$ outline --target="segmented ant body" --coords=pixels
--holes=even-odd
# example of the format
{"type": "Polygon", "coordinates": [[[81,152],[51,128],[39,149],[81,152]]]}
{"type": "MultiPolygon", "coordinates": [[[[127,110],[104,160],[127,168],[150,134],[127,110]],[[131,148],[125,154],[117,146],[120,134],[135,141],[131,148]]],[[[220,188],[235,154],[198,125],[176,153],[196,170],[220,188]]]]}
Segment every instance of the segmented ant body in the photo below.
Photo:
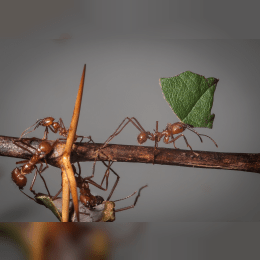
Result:
{"type": "MultiPolygon", "coordinates": [[[[62,119],[60,118],[57,122],[53,121],[56,120],[52,117],[45,117],[47,118],[37,120],[35,124],[34,124],[28,128],[21,134],[20,139],[25,135],[30,133],[40,126],[46,127],[45,128],[43,140],[47,139],[49,131],[49,129],[54,133],[59,133],[59,135],[65,137],[66,139],[69,131],[65,126],[62,119]],[[26,131],[28,130],[35,125],[34,129],[28,132],[26,131]]],[[[75,135],[75,140],[76,142],[77,138],[81,138],[81,143],[84,138],[90,138],[88,137],[75,135]]]]}
{"type": "MultiPolygon", "coordinates": [[[[128,198],[136,194],[138,192],[136,191],[132,194],[122,199],[117,200],[113,201],[109,201],[114,191],[118,181],[117,180],[115,184],[107,199],[105,200],[100,195],[94,196],[91,192],[89,187],[89,183],[103,190],[106,190],[96,183],[91,180],[84,178],[81,177],[79,172],[78,176],[76,176],[77,186],[80,190],[80,201],[87,209],[91,210],[95,210],[95,208],[102,204],[104,204],[104,208],[103,212],[102,221],[114,221],[115,219],[115,212],[117,212],[127,210],[135,207],[136,204],[139,197],[140,197],[140,193],[142,189],[148,186],[149,185],[146,185],[140,188],[133,205],[118,209],[115,209],[115,202],[123,200],[128,198]]],[[[90,215],[91,215],[91,212],[85,209],[86,210],[82,209],[84,210],[79,214],[90,215]]],[[[108,170],[111,169],[111,164],[108,165],[108,170]]],[[[75,167],[73,164],[74,170],[74,171],[77,175],[75,167]]],[[[79,168],[80,170],[80,165],[79,168]]]]}
{"type": "MultiPolygon", "coordinates": [[[[16,162],[16,164],[23,164],[20,168],[20,169],[16,167],[12,172],[12,178],[15,183],[19,188],[20,190],[23,189],[27,182],[27,179],[25,175],[29,174],[30,173],[35,169],[36,169],[35,174],[30,187],[30,191],[34,192],[32,189],[38,172],[39,174],[43,180],[49,195],[49,192],[44,179],[41,174],[42,172],[48,168],[48,165],[45,158],[51,152],[58,141],[57,139],[52,145],[46,141],[43,141],[39,144],[38,149],[27,143],[22,139],[18,139],[13,141],[14,144],[32,154],[32,157],[28,160],[27,160],[16,162]],[[43,168],[42,158],[44,160],[47,165],[43,168]],[[40,163],[41,165],[38,171],[36,164],[40,163]],[[28,149],[28,147],[34,150],[36,151],[34,153],[28,149]]],[[[38,138],[36,138],[32,138],[28,140],[34,140],[38,138]]]]}
{"type": "Polygon", "coordinates": [[[187,147],[188,147],[193,151],[192,147],[189,144],[186,138],[182,132],[183,132],[187,129],[197,134],[200,139],[201,142],[203,142],[201,136],[205,136],[212,140],[213,143],[218,147],[216,143],[212,138],[208,136],[203,134],[199,134],[199,133],[195,131],[193,126],[181,122],[177,122],[172,124],[167,124],[166,128],[161,132],[158,131],[158,121],[156,121],[156,130],[154,130],[154,133],[145,130],[139,122],[135,117],[130,118],[126,117],[118,127],[114,133],[105,141],[103,148],[116,136],[121,133],[122,130],[131,122],[140,132],[141,133],[137,136],[137,140],[140,145],[144,143],[149,139],[156,142],[155,143],[154,155],[159,143],[163,137],[163,143],[168,144],[173,143],[174,149],[178,149],[175,145],[175,141],[181,137],[183,137],[186,143],[187,147]],[[176,137],[173,136],[177,134],[180,134],[176,137]]]}
{"type": "MultiPolygon", "coordinates": [[[[97,187],[102,190],[106,191],[108,187],[108,181],[106,181],[106,188],[101,187],[102,183],[101,186],[89,178],[92,176],[84,178],[81,175],[81,168],[79,163],[78,162],[79,173],[77,173],[76,168],[73,164],[73,169],[76,176],[75,178],[77,183],[77,187],[80,188],[80,200],[83,205],[88,208],[92,208],[103,203],[104,199],[100,196],[98,195],[96,196],[92,195],[89,187],[89,183],[97,187]]],[[[103,162],[105,166],[106,165],[107,169],[104,177],[102,181],[103,183],[104,178],[108,176],[108,172],[111,170],[117,177],[117,179],[109,195],[105,201],[109,201],[117,185],[119,180],[119,176],[111,167],[111,166],[113,162],[109,162],[108,166],[107,164],[103,162]]],[[[141,188],[140,187],[139,193],[133,205],[122,209],[116,210],[115,211],[115,212],[120,211],[134,207],[140,194],[140,190],[148,186],[146,185],[141,188]]],[[[133,194],[125,198],[114,201],[112,202],[123,200],[130,197],[134,195],[137,191],[136,190],[133,194]]]]}

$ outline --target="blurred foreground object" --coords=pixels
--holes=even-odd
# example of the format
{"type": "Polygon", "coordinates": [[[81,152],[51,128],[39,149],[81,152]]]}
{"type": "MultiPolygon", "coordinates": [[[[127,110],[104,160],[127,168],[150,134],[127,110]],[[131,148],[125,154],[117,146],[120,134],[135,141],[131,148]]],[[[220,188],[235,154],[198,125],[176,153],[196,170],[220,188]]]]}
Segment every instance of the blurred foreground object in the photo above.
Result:
{"type": "Polygon", "coordinates": [[[98,228],[87,226],[83,224],[61,223],[31,223],[29,228],[28,237],[31,248],[31,259],[57,259],[94,259],[107,259],[109,254],[109,238],[107,233],[98,228]]]}

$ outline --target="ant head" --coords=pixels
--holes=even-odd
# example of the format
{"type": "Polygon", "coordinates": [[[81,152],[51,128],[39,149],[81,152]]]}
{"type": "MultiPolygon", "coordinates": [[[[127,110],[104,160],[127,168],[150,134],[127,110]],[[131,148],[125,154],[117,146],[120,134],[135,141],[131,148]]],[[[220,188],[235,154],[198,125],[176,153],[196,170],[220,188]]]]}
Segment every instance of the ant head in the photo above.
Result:
{"type": "Polygon", "coordinates": [[[26,184],[27,182],[27,178],[23,175],[21,174],[21,170],[16,167],[12,172],[12,179],[18,187],[22,189],[26,184]]]}
{"type": "Polygon", "coordinates": [[[96,197],[95,195],[96,201],[96,205],[98,205],[102,204],[104,200],[103,197],[102,197],[98,195],[96,197]]]}
{"type": "Polygon", "coordinates": [[[148,138],[148,134],[146,132],[142,132],[138,135],[137,140],[140,145],[146,142],[148,138]]]}
{"type": "Polygon", "coordinates": [[[90,196],[82,195],[81,193],[80,198],[80,200],[83,205],[88,208],[92,208],[92,207],[96,206],[96,200],[95,196],[91,195],[90,196]]]}
{"type": "Polygon", "coordinates": [[[47,154],[51,152],[52,148],[52,147],[48,142],[44,141],[42,141],[39,145],[38,150],[40,153],[47,154]]]}
{"type": "Polygon", "coordinates": [[[178,134],[183,132],[187,127],[187,125],[181,122],[177,122],[173,124],[169,124],[168,123],[167,128],[171,133],[172,134],[178,134]]]}

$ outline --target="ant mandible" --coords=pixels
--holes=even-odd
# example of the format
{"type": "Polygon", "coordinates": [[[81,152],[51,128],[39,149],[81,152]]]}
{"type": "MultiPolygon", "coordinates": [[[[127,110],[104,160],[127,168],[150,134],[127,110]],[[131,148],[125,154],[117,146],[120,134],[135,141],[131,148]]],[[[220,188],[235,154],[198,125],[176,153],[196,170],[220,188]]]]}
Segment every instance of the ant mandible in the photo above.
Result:
{"type": "MultiPolygon", "coordinates": [[[[52,117],[45,117],[47,118],[37,120],[35,124],[34,124],[28,128],[21,134],[20,139],[25,135],[30,133],[36,130],[39,126],[43,126],[45,127],[44,136],[42,140],[46,140],[48,136],[49,130],[47,129],[49,129],[54,133],[60,132],[58,134],[66,138],[67,138],[68,132],[69,131],[65,126],[62,119],[60,117],[59,119],[56,123],[54,120],[56,120],[52,117]],[[28,132],[26,131],[29,129],[34,126],[35,126],[34,129],[28,132]]],[[[90,140],[90,137],[80,136],[76,135],[75,137],[75,141],[78,139],[76,138],[81,138],[81,143],[84,138],[89,138],[90,140]]]]}
{"type": "MultiPolygon", "coordinates": [[[[155,143],[154,156],[155,158],[155,152],[158,146],[158,142],[163,138],[164,143],[167,144],[173,143],[173,145],[175,149],[180,149],[175,146],[175,141],[181,137],[183,137],[186,143],[187,147],[188,147],[193,151],[192,147],[189,144],[185,136],[185,135],[181,133],[183,132],[187,129],[197,134],[200,139],[201,142],[203,142],[201,136],[205,136],[212,140],[213,143],[218,147],[217,143],[210,137],[206,135],[202,134],[200,134],[194,130],[192,125],[186,124],[182,122],[178,122],[171,124],[172,123],[167,124],[166,128],[161,132],[158,131],[158,121],[156,121],[156,129],[154,133],[145,130],[139,122],[135,117],[126,117],[111,136],[106,140],[102,148],[103,148],[116,136],[121,133],[121,131],[125,128],[127,124],[131,122],[140,132],[141,133],[137,136],[137,140],[140,145],[144,143],[149,139],[156,142],[155,143]],[[177,134],[179,134],[175,139],[173,135],[177,134]]],[[[194,153],[197,155],[195,152],[194,153]]]]}
{"type": "MultiPolygon", "coordinates": [[[[48,165],[45,158],[53,149],[56,144],[59,140],[57,139],[52,145],[46,141],[41,141],[37,149],[31,145],[27,143],[22,139],[18,139],[13,141],[14,144],[32,154],[32,157],[28,160],[27,160],[16,162],[16,164],[23,164],[20,169],[16,167],[12,172],[12,179],[19,188],[21,190],[24,188],[27,182],[27,179],[25,175],[31,173],[35,168],[36,170],[30,187],[30,191],[34,193],[32,189],[38,172],[44,183],[49,195],[50,195],[45,181],[41,174],[42,172],[48,168],[48,165]],[[40,160],[44,159],[46,165],[43,169],[43,164],[40,160]],[[27,148],[23,146],[24,145],[28,147],[36,151],[34,153],[27,148]],[[39,171],[36,165],[38,163],[42,164],[41,165],[39,171]],[[20,144],[18,143],[22,143],[22,145],[20,144]]],[[[32,138],[28,140],[37,140],[37,138],[32,138]]]]}

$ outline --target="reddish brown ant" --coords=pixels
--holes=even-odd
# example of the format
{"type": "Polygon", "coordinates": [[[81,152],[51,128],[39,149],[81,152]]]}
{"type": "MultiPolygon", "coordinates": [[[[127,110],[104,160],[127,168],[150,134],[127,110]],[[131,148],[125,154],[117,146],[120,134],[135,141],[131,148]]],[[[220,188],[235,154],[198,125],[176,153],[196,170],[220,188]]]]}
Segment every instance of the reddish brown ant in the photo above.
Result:
{"type": "Polygon", "coordinates": [[[131,122],[140,132],[141,133],[137,136],[137,140],[140,145],[144,143],[149,139],[153,141],[155,141],[155,145],[154,154],[155,156],[155,150],[156,150],[158,146],[158,142],[163,138],[164,143],[167,144],[173,143],[174,149],[178,149],[175,145],[175,141],[181,137],[183,137],[186,143],[187,147],[188,147],[193,151],[192,147],[189,144],[186,138],[182,132],[183,132],[187,129],[197,134],[200,139],[201,142],[203,142],[201,136],[205,136],[212,140],[214,144],[218,147],[217,143],[210,137],[206,135],[202,134],[200,134],[193,129],[194,127],[191,125],[180,122],[178,122],[171,124],[167,124],[166,128],[161,132],[158,131],[158,121],[156,121],[156,129],[154,133],[152,133],[148,131],[146,131],[135,117],[130,118],[126,117],[111,136],[105,141],[103,148],[116,136],[121,133],[121,131],[125,128],[127,124],[131,122]],[[175,139],[173,135],[177,134],[179,134],[175,139]]]}
{"type": "MultiPolygon", "coordinates": [[[[49,131],[48,129],[49,129],[54,133],[60,132],[58,134],[66,138],[67,138],[68,132],[69,131],[65,126],[62,119],[60,118],[57,122],[53,121],[56,120],[52,117],[45,117],[47,118],[37,120],[35,124],[34,124],[28,128],[21,134],[20,139],[25,135],[30,133],[40,126],[44,126],[45,128],[43,140],[47,139],[49,131]],[[25,132],[29,129],[34,126],[35,126],[34,129],[28,132],[25,132]]],[[[88,138],[91,139],[88,137],[75,135],[75,140],[76,142],[77,138],[81,138],[81,143],[84,138],[88,138]]]]}
{"type": "MultiPolygon", "coordinates": [[[[35,168],[36,170],[30,187],[30,191],[34,192],[32,189],[35,182],[36,177],[38,172],[41,177],[49,194],[51,194],[49,192],[45,181],[41,174],[44,170],[48,168],[48,165],[45,158],[53,149],[56,144],[59,140],[56,140],[52,145],[46,141],[42,141],[39,145],[37,149],[31,145],[27,143],[22,139],[18,139],[13,141],[14,144],[32,154],[32,157],[28,160],[27,160],[16,162],[16,164],[23,164],[20,169],[16,167],[12,172],[12,178],[13,180],[19,188],[21,191],[27,183],[27,179],[25,175],[31,173],[35,168]],[[30,148],[35,150],[35,154],[27,148],[23,146],[24,145],[25,145],[30,148]],[[39,171],[38,169],[36,165],[36,164],[40,163],[41,165],[39,171]],[[43,169],[43,165],[42,160],[43,158],[46,164],[46,165],[43,169]],[[18,143],[18,142],[22,143],[22,145],[18,143]]],[[[32,138],[28,140],[34,140],[38,138],[36,138],[32,138]]]]}
{"type": "MultiPolygon", "coordinates": [[[[117,200],[113,201],[109,201],[118,183],[119,178],[117,180],[110,193],[106,201],[100,195],[94,196],[91,192],[89,187],[89,183],[103,190],[107,190],[107,186],[106,185],[106,189],[102,188],[101,186],[89,179],[81,177],[81,172],[79,163],[78,162],[79,169],[79,173],[76,172],[76,169],[74,165],[73,166],[75,174],[77,174],[76,179],[77,183],[77,187],[80,188],[80,201],[85,207],[89,209],[93,209],[99,205],[105,203],[104,213],[103,220],[106,221],[113,221],[115,220],[114,213],[117,212],[127,210],[135,207],[136,204],[139,197],[140,197],[140,193],[142,189],[148,186],[149,185],[146,185],[140,188],[133,205],[118,209],[115,209],[115,202],[123,200],[128,198],[136,194],[138,192],[136,191],[132,194],[122,199],[117,200]]],[[[113,171],[111,167],[112,163],[110,161],[108,166],[107,164],[107,171],[111,170],[113,171]]],[[[83,211],[85,212],[80,212],[80,214],[90,215],[89,214],[91,213],[86,213],[84,209],[83,211]]]]}

